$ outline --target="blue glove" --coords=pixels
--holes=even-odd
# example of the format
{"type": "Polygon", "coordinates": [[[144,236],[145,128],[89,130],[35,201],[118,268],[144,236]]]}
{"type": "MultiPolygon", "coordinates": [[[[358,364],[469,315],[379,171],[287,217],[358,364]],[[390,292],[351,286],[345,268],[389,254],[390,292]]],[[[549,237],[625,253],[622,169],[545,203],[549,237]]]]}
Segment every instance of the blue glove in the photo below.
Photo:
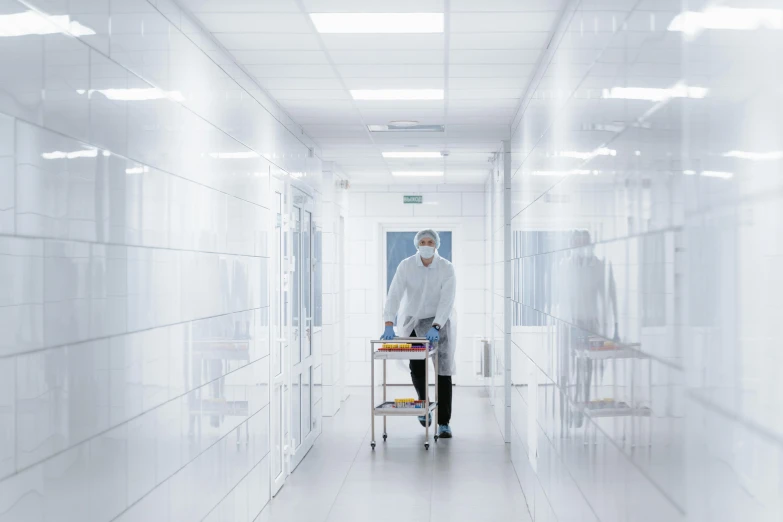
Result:
{"type": "Polygon", "coordinates": [[[384,332],[380,338],[382,340],[392,340],[395,338],[395,334],[394,327],[390,325],[391,326],[386,326],[384,332]]]}
{"type": "Polygon", "coordinates": [[[434,343],[439,341],[440,337],[439,332],[436,328],[432,327],[428,332],[426,336],[427,340],[431,343],[434,343]]]}

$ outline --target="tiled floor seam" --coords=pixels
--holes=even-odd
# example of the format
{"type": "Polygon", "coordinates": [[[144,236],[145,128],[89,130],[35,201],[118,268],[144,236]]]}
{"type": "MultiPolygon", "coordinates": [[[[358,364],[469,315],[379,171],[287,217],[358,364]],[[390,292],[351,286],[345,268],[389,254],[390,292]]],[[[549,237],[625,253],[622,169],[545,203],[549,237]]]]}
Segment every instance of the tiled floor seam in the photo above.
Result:
{"type": "Polygon", "coordinates": [[[366,430],[364,435],[361,440],[355,453],[354,457],[351,462],[351,465],[346,472],[341,484],[327,512],[323,522],[327,522],[339,498],[342,491],[358,457],[359,453],[362,449],[367,438],[369,433],[369,426],[366,430]]]}

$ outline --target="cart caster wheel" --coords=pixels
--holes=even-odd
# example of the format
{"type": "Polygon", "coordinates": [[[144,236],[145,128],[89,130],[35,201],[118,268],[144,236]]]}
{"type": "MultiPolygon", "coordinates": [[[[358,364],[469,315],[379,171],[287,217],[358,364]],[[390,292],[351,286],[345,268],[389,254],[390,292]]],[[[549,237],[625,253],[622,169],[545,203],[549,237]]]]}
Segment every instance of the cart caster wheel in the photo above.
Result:
{"type": "Polygon", "coordinates": [[[371,442],[371,447],[373,451],[374,451],[376,447],[376,443],[375,442],[371,442]]]}
{"type": "Polygon", "coordinates": [[[434,438],[434,442],[435,440],[436,444],[439,438],[439,436],[435,435],[434,438]]]}
{"type": "Polygon", "coordinates": [[[429,443],[425,443],[425,449],[428,450],[429,450],[429,443]]]}
{"type": "Polygon", "coordinates": [[[384,443],[387,439],[387,435],[385,434],[384,433],[383,437],[384,443]]]}

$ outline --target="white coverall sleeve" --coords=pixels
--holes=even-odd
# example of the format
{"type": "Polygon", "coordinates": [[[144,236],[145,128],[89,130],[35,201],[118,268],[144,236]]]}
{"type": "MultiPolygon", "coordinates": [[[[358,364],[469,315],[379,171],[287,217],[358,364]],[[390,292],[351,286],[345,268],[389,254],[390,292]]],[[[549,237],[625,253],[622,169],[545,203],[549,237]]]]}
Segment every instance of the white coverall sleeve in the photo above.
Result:
{"type": "Polygon", "coordinates": [[[383,318],[385,322],[393,322],[399,310],[400,304],[405,292],[405,279],[404,268],[402,262],[398,267],[393,278],[385,303],[383,318]]]}
{"type": "Polygon", "coordinates": [[[452,268],[443,284],[440,293],[440,298],[437,307],[434,323],[444,327],[446,321],[450,318],[455,301],[456,287],[456,278],[454,269],[452,268]]]}

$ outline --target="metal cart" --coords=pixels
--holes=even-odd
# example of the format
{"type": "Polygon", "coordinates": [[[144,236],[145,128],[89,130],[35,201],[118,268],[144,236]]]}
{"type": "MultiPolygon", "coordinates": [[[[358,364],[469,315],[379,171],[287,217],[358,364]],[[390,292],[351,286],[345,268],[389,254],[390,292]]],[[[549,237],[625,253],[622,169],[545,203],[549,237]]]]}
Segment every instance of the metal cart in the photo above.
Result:
{"type": "MultiPolygon", "coordinates": [[[[434,367],[438,369],[438,356],[437,349],[432,347],[426,338],[396,338],[391,341],[374,340],[370,341],[371,360],[371,395],[372,433],[371,446],[374,451],[376,447],[375,434],[375,417],[380,416],[384,417],[383,426],[383,440],[387,441],[387,416],[426,416],[424,448],[428,450],[430,445],[429,441],[430,427],[437,424],[438,380],[435,378],[435,402],[430,402],[429,397],[429,361],[434,360],[434,367]],[[397,408],[391,407],[391,403],[387,403],[387,360],[425,360],[425,386],[426,394],[424,408],[397,408]],[[427,348],[421,352],[387,352],[377,351],[375,347],[386,343],[410,343],[422,344],[427,348]],[[383,360],[383,402],[378,406],[375,401],[375,360],[383,360]],[[434,415],[431,423],[429,414],[434,415]]],[[[437,433],[433,432],[435,443],[438,439],[437,433]]]]}

